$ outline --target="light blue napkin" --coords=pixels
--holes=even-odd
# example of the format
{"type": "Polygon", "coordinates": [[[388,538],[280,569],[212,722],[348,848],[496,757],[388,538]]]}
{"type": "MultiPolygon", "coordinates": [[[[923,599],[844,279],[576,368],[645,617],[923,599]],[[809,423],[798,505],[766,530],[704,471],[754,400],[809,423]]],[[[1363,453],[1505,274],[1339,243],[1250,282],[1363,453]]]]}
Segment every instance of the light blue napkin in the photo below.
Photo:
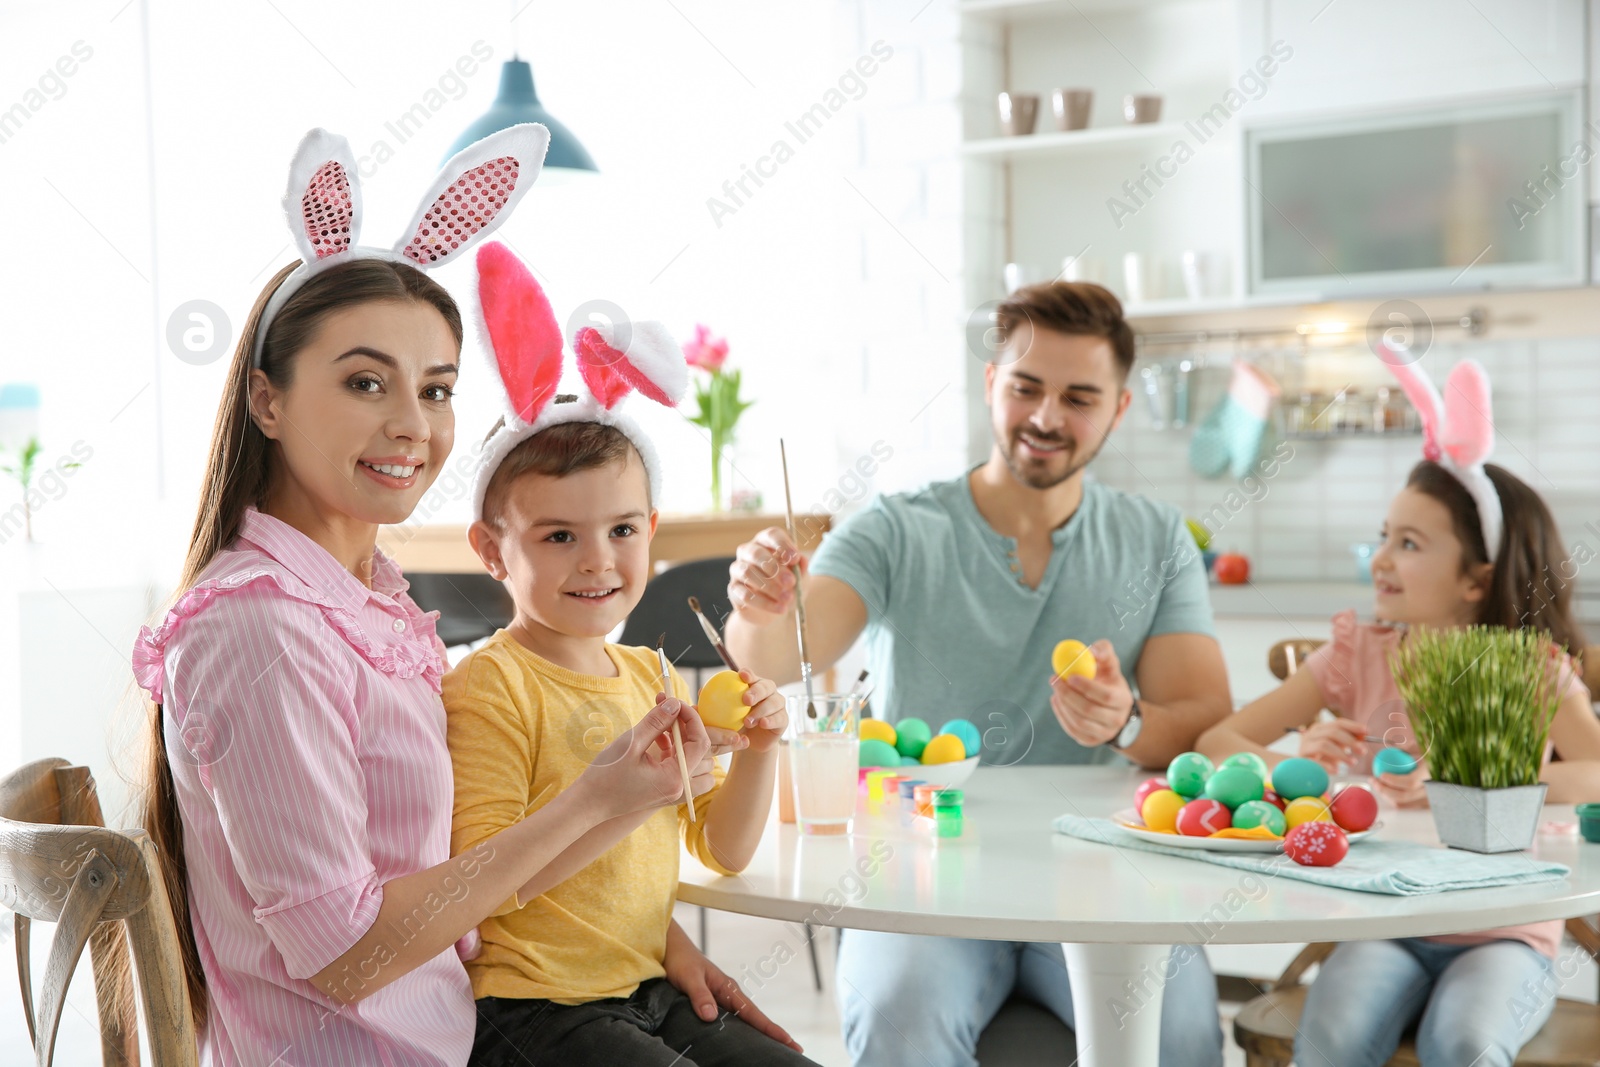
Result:
{"type": "Polygon", "coordinates": [[[1333,867],[1308,867],[1297,864],[1280,853],[1221,853],[1162,846],[1126,832],[1111,820],[1068,814],[1058,817],[1053,826],[1057,832],[1097,842],[1356,891],[1404,896],[1423,895],[1454,890],[1528,884],[1558,880],[1569,874],[1569,868],[1559,863],[1537,861],[1524,853],[1485,855],[1409,842],[1371,838],[1353,846],[1345,860],[1333,867]]]}

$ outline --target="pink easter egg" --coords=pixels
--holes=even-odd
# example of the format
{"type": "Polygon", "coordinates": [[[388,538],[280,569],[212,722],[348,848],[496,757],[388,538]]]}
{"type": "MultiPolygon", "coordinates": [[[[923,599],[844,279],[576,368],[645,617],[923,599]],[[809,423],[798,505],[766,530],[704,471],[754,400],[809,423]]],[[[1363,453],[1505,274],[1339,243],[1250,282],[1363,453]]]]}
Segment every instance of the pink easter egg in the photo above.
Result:
{"type": "Polygon", "coordinates": [[[1141,783],[1136,790],[1134,800],[1134,810],[1142,811],[1144,801],[1150,793],[1158,790],[1171,788],[1164,777],[1152,777],[1141,783]]]}

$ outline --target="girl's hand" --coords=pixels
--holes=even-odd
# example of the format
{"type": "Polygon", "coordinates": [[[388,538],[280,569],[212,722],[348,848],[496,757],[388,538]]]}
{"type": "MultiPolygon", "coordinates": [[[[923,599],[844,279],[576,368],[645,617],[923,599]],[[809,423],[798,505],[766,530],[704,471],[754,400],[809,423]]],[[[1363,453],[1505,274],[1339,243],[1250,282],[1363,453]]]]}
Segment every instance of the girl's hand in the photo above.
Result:
{"type": "Polygon", "coordinates": [[[772,1021],[741,992],[736,984],[701,952],[674,921],[669,927],[663,963],[666,979],[690,1000],[698,1017],[707,1022],[715,1021],[720,1010],[731,1013],[766,1036],[798,1052],[804,1051],[784,1029],[772,1021]]]}
{"type": "Polygon", "coordinates": [[[1331,773],[1339,773],[1350,765],[1359,761],[1366,734],[1364,727],[1350,720],[1341,718],[1328,721],[1320,721],[1306,728],[1300,735],[1299,757],[1313,759],[1331,773]]]}
{"type": "Polygon", "coordinates": [[[690,706],[674,698],[661,700],[639,723],[621,734],[595,756],[573,787],[592,791],[610,818],[682,801],[682,777],[672,745],[671,729],[675,722],[680,728],[686,759],[691,768],[697,795],[712,787],[709,769],[702,775],[692,772],[709,757],[710,741],[698,716],[690,706]]]}
{"type": "Polygon", "coordinates": [[[785,699],[778,693],[776,684],[771,680],[757,677],[749,670],[740,670],[739,677],[748,687],[741,699],[752,708],[744,723],[741,734],[749,748],[756,752],[772,751],[789,725],[785,699]]]}
{"type": "Polygon", "coordinates": [[[1373,781],[1380,798],[1400,808],[1425,808],[1429,806],[1428,797],[1423,785],[1429,776],[1425,765],[1419,763],[1418,767],[1411,773],[1404,775],[1389,773],[1376,776],[1373,781]]]}

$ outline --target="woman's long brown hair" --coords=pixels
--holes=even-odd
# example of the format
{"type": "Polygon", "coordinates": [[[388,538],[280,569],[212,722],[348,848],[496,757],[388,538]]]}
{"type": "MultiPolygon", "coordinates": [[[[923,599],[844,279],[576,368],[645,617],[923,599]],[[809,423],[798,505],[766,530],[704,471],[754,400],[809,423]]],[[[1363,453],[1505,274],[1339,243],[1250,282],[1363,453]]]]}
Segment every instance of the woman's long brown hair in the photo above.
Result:
{"type": "MultiPolygon", "coordinates": [[[[297,263],[279,270],[256,300],[235,349],[214,428],[191,541],[173,601],[193,587],[216,556],[237,538],[247,507],[264,505],[281,458],[250,415],[249,391],[255,341],[263,308],[297,263]]],[[[453,333],[459,350],[464,335],[459,311],[447,292],[418,269],[384,260],[361,259],[326,270],[310,279],[290,298],[268,326],[260,369],[276,389],[287,389],[291,383],[294,360],[330,314],[362,304],[424,302],[438,310],[453,333]]],[[[160,852],[164,880],[177,927],[190,1003],[197,1029],[204,1026],[207,1015],[207,992],[190,918],[182,822],[164,737],[162,705],[147,706],[147,752],[138,783],[143,826],[160,852]]]]}
{"type": "MultiPolygon", "coordinates": [[[[1544,631],[1569,654],[1582,655],[1585,638],[1571,611],[1572,579],[1565,571],[1570,560],[1553,515],[1537,492],[1504,468],[1488,463],[1484,467],[1499,498],[1503,514],[1503,529],[1487,592],[1479,608],[1477,623],[1514,629],[1530,628],[1544,631]]],[[[1424,460],[1412,468],[1406,485],[1444,504],[1451,515],[1454,532],[1463,546],[1463,567],[1490,562],[1475,501],[1459,480],[1437,463],[1424,460]]]]}

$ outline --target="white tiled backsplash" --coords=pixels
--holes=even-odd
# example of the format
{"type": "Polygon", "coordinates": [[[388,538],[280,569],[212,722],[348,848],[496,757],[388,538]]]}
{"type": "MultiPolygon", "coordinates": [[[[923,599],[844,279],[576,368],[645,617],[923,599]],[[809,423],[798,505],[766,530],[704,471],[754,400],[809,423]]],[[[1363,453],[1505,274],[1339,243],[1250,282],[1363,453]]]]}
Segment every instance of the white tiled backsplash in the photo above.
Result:
{"type": "MultiPolygon", "coordinates": [[[[1286,441],[1294,452],[1270,479],[1203,479],[1188,466],[1191,435],[1225,394],[1231,353],[1213,348],[1194,376],[1188,428],[1155,430],[1135,371],[1129,386],[1137,391],[1128,416],[1090,468],[1096,477],[1115,487],[1176,504],[1196,519],[1211,514],[1217,550],[1242,552],[1251,560],[1253,581],[1351,580],[1357,576],[1353,542],[1375,540],[1389,501],[1421,454],[1419,435],[1286,441]]],[[[1535,341],[1472,340],[1433,344],[1421,364],[1441,387],[1450,368],[1460,359],[1473,357],[1485,366],[1491,380],[1497,438],[1493,460],[1525,480],[1545,497],[1558,519],[1568,551],[1579,561],[1600,556],[1600,337],[1535,341]]],[[[1250,353],[1265,369],[1287,380],[1299,369],[1298,356],[1250,353]]],[[[1600,561],[1581,567],[1578,582],[1592,592],[1600,585],[1600,561]]],[[[1349,360],[1351,369],[1375,358],[1362,350],[1312,360],[1349,360]]],[[[1269,429],[1262,455],[1270,453],[1280,439],[1269,429]]],[[[1286,381],[1285,397],[1293,401],[1297,390],[1286,381]]],[[[1165,350],[1158,358],[1171,359],[1187,354],[1165,350]]]]}

